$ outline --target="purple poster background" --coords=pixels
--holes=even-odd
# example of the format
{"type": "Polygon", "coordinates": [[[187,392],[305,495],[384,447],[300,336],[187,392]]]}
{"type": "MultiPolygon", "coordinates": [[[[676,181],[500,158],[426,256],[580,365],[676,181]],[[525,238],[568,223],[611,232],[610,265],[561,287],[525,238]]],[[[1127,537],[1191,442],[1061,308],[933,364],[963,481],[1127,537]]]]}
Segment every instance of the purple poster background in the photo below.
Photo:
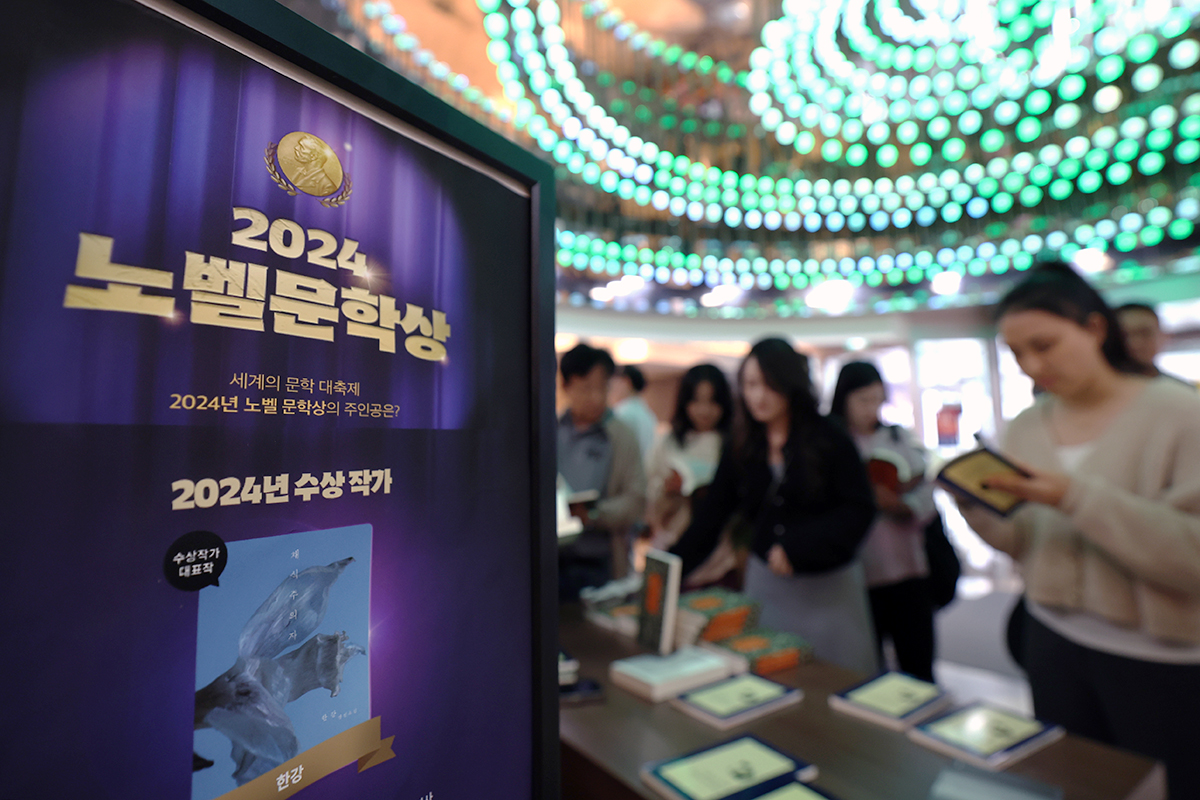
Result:
{"type": "Polygon", "coordinates": [[[197,596],[170,587],[161,565],[169,543],[190,530],[211,530],[228,541],[361,524],[373,525],[370,634],[371,708],[397,757],[360,774],[350,765],[300,792],[303,798],[530,797],[532,756],[528,319],[530,203],[489,178],[399,135],[217,43],[130,3],[72,0],[19,5],[0,39],[0,414],[0,506],[4,521],[0,598],[17,640],[0,673],[13,691],[0,706],[0,798],[18,800],[66,797],[187,800],[191,787],[197,596]],[[189,320],[190,292],[182,289],[185,251],[265,265],[270,294],[278,269],[326,280],[340,288],[363,285],[350,274],[231,245],[235,205],[358,241],[373,273],[371,292],[445,313],[452,330],[443,363],[414,358],[398,329],[396,354],[380,352],[375,340],[348,336],[342,320],[331,343],[275,332],[268,309],[263,332],[195,324],[189,320]],[[175,298],[175,318],[63,306],[67,285],[103,286],[74,275],[80,232],[113,238],[113,262],[173,273],[173,288],[144,291],[175,298]],[[264,147],[293,131],[312,132],[334,147],[354,189],[344,206],[326,209],[312,196],[282,192],[264,168],[264,147]],[[244,373],[358,384],[358,396],[323,395],[327,401],[392,404],[391,417],[245,412],[245,400],[312,398],[319,394],[242,388],[230,379],[244,373]],[[173,510],[173,481],[274,476],[290,475],[289,500],[173,510]],[[346,474],[342,496],[302,499],[294,490],[300,475],[346,474]],[[239,412],[170,409],[173,394],[240,396],[239,412]],[[390,469],[390,491],[350,492],[350,472],[390,469]]]}

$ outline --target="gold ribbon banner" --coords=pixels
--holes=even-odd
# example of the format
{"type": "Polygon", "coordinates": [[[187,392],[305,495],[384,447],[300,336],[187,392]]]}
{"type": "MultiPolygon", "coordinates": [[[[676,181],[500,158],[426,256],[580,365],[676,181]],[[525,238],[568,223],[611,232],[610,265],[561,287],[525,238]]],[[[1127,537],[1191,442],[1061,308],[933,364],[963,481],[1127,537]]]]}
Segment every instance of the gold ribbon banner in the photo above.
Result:
{"type": "Polygon", "coordinates": [[[292,759],[232,791],[220,796],[217,800],[265,800],[269,798],[285,798],[348,765],[357,762],[359,772],[396,757],[391,748],[395,736],[381,739],[381,717],[374,717],[301,753],[292,759]]]}

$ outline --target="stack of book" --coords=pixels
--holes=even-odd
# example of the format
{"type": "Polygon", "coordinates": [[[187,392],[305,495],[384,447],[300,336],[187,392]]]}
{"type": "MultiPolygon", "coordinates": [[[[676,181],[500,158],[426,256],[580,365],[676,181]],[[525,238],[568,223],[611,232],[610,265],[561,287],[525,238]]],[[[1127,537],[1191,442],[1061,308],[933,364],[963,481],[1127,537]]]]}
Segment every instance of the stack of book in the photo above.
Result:
{"type": "Polygon", "coordinates": [[[581,591],[580,598],[583,606],[585,619],[603,628],[631,637],[637,637],[639,630],[640,601],[643,583],[641,575],[636,573],[622,579],[611,581],[603,586],[586,588],[581,591]]]}
{"type": "Polygon", "coordinates": [[[686,593],[680,596],[678,612],[675,623],[676,646],[694,644],[699,641],[716,642],[738,635],[753,627],[758,618],[759,604],[744,595],[719,586],[686,593]]]}
{"type": "Polygon", "coordinates": [[[761,676],[792,668],[812,660],[813,652],[811,645],[803,638],[793,633],[758,628],[715,642],[702,644],[703,646],[717,648],[745,659],[746,665],[745,670],[761,676]]]}
{"type": "Polygon", "coordinates": [[[558,656],[558,681],[560,686],[574,685],[578,680],[580,664],[578,660],[573,658],[560,649],[558,656]]]}
{"type": "Polygon", "coordinates": [[[679,695],[689,690],[712,683],[731,676],[733,668],[731,662],[720,655],[695,646],[685,646],[666,656],[652,654],[640,655],[617,660],[610,665],[609,676],[612,683],[652,702],[659,702],[679,695]]]}
{"type": "Polygon", "coordinates": [[[951,706],[952,698],[936,685],[899,672],[886,672],[871,679],[829,696],[828,701],[831,708],[895,730],[907,730],[917,723],[951,706]]]}
{"type": "Polygon", "coordinates": [[[660,795],[668,800],[829,800],[830,796],[803,783],[817,778],[817,769],[814,765],[778,750],[752,735],[739,738],[673,758],[644,765],[640,772],[643,781],[660,795]]]}

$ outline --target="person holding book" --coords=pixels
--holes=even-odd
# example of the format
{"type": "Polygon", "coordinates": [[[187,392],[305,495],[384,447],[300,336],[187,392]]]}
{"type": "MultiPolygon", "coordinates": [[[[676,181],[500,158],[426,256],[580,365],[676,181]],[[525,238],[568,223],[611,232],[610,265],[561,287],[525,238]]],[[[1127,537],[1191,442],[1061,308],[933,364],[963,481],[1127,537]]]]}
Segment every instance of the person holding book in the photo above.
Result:
{"type": "Polygon", "coordinates": [[[613,417],[607,406],[608,382],[614,371],[614,362],[606,351],[582,343],[562,356],[560,366],[567,407],[557,424],[557,454],[558,470],[573,494],[589,492],[596,498],[593,502],[572,504],[571,513],[584,523],[584,531],[576,541],[559,550],[560,594],[563,599],[574,599],[582,588],[602,584],[611,578],[624,578],[629,566],[627,532],[643,517],[645,506],[645,480],[641,454],[635,435],[626,425],[613,417]]]}
{"type": "Polygon", "coordinates": [[[820,415],[805,358],[783,339],[771,338],[756,342],[739,369],[738,425],[707,493],[695,510],[692,523],[671,550],[682,558],[684,575],[695,569],[714,549],[725,526],[737,512],[754,530],[743,591],[762,605],[759,623],[766,628],[793,632],[811,642],[817,658],[869,674],[878,668],[862,566],[856,553],[875,516],[874,493],[853,442],[840,426],[820,415]]]}
{"type": "Polygon", "coordinates": [[[932,683],[935,646],[934,607],[929,580],[930,570],[925,548],[925,529],[936,513],[931,483],[925,480],[924,453],[901,427],[883,425],[878,415],[886,399],[886,389],[878,369],[868,362],[858,361],[845,364],[839,373],[829,415],[846,426],[867,465],[879,511],[860,552],[865,574],[877,646],[882,660],[882,644],[886,638],[892,642],[900,670],[932,683]]]}
{"type": "MultiPolygon", "coordinates": [[[[734,415],[732,392],[724,373],[713,364],[701,364],[688,370],[681,380],[670,430],[657,441],[648,459],[648,507],[647,518],[653,548],[666,550],[676,542],[691,522],[693,503],[703,495],[715,474],[734,415]]],[[[737,557],[727,529],[713,553],[690,577],[690,587],[706,585],[721,579],[737,566],[737,557]]]]}
{"type": "Polygon", "coordinates": [[[1005,518],[961,498],[963,516],[988,543],[1014,556],[1023,570],[1029,615],[1026,621],[1024,657],[1037,715],[1081,735],[1157,757],[1166,764],[1171,797],[1200,797],[1200,690],[1200,445],[1200,397],[1170,378],[1145,376],[1128,354],[1115,314],[1082,277],[1064,264],[1041,264],[998,304],[998,328],[1023,371],[1046,391],[1007,426],[1002,450],[1019,468],[985,478],[986,491],[1004,491],[1026,502],[1005,518]]]}

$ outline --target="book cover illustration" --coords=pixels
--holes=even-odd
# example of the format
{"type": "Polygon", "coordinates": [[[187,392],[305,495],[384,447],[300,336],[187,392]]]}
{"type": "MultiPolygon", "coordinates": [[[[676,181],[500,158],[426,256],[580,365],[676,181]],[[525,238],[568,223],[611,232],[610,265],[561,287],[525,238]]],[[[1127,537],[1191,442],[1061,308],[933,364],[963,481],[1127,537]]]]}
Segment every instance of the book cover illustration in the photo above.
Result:
{"type": "Polygon", "coordinates": [[[839,694],[847,700],[865,707],[875,712],[898,719],[906,717],[924,706],[945,696],[936,685],[902,673],[890,672],[839,694]]]}
{"type": "Polygon", "coordinates": [[[679,800],[717,800],[734,797],[756,797],[798,780],[806,781],[816,779],[817,771],[814,766],[777,750],[754,736],[745,736],[672,759],[645,765],[641,771],[643,780],[664,795],[679,800]]]}
{"type": "Polygon", "coordinates": [[[747,660],[750,671],[760,675],[764,675],[792,668],[812,660],[813,648],[805,639],[793,633],[760,628],[717,642],[716,645],[744,656],[747,660]]]}
{"type": "Polygon", "coordinates": [[[213,800],[294,758],[298,754],[370,718],[370,685],[366,650],[369,632],[371,525],[296,533],[226,543],[228,562],[218,585],[204,588],[199,596],[192,800],[213,800]]]}

